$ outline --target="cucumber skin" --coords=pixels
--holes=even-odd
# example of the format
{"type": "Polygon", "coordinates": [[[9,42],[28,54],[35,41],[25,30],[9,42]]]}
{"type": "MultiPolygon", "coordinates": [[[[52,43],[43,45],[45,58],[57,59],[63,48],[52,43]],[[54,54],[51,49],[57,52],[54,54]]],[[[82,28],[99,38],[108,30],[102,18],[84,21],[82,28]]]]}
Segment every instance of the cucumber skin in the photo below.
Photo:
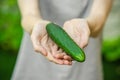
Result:
{"type": "Polygon", "coordinates": [[[46,29],[49,36],[55,43],[69,55],[75,60],[79,62],[84,62],[85,60],[85,53],[84,52],[72,39],[59,25],[52,23],[50,23],[46,25],[46,29]]]}

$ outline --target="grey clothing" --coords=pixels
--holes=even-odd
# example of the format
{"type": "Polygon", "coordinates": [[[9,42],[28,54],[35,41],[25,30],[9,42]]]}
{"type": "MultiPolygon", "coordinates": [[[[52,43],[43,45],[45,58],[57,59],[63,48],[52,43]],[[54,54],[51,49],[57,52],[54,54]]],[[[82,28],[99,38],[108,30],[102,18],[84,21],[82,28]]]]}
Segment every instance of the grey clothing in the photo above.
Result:
{"type": "MultiPolygon", "coordinates": [[[[11,80],[103,80],[102,77],[101,57],[101,34],[99,37],[95,38],[90,38],[88,46],[84,49],[86,56],[86,61],[82,63],[74,61],[72,66],[64,65],[59,65],[48,61],[45,57],[40,54],[35,52],[33,48],[31,40],[29,34],[25,32],[24,35],[21,46],[14,72],[12,77],[11,80]]],[[[89,13],[90,7],[91,9],[92,0],[63,0],[65,1],[57,0],[40,0],[40,8],[42,16],[44,19],[49,20],[58,24],[61,25],[67,20],[69,20],[75,18],[81,18],[86,17],[89,13]]]]}

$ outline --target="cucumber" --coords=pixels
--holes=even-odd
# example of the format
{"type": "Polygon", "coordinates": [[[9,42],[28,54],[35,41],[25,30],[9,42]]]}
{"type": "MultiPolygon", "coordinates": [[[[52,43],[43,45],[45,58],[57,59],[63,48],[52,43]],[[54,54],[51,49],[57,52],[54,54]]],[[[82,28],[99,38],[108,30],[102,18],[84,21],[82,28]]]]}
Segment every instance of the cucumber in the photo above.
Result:
{"type": "Polygon", "coordinates": [[[66,52],[66,54],[70,55],[72,58],[73,59],[79,62],[81,62],[85,61],[85,53],[84,52],[72,39],[59,25],[53,23],[49,23],[46,25],[46,29],[49,37],[62,49],[66,52]]]}

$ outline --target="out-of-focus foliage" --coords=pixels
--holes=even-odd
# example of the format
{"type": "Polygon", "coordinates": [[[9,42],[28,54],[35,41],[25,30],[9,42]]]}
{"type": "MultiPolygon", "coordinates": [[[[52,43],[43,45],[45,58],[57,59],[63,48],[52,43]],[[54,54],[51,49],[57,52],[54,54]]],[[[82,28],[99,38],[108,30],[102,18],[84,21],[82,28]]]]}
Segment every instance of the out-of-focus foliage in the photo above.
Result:
{"type": "Polygon", "coordinates": [[[19,48],[22,37],[23,32],[21,27],[20,24],[20,14],[17,4],[17,0],[0,0],[0,80],[10,80],[10,76],[11,77],[15,62],[16,58],[19,48]]]}
{"type": "Polygon", "coordinates": [[[103,54],[105,59],[108,61],[112,62],[115,61],[120,60],[120,9],[119,11],[120,5],[120,0],[114,0],[113,6],[111,10],[111,12],[108,18],[104,28],[103,42],[102,51],[103,54]]]}
{"type": "Polygon", "coordinates": [[[112,39],[108,40],[104,40],[103,43],[102,52],[104,56],[107,61],[116,61],[120,59],[120,38],[116,38],[118,39],[114,39],[110,40],[112,39]]]}
{"type": "Polygon", "coordinates": [[[8,51],[10,50],[11,52],[11,50],[14,51],[18,50],[20,43],[22,35],[22,30],[20,24],[20,15],[17,4],[17,0],[1,0],[0,3],[0,46],[1,50],[8,51]]]}

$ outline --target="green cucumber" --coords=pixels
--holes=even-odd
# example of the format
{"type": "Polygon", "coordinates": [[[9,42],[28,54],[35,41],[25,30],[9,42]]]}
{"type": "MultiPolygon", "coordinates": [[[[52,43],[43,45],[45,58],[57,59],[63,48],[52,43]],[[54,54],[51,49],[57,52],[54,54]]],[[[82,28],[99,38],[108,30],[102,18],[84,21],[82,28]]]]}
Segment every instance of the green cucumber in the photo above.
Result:
{"type": "Polygon", "coordinates": [[[85,53],[84,52],[72,39],[59,25],[53,23],[49,23],[46,25],[46,29],[49,36],[55,43],[69,55],[75,60],[79,62],[81,62],[85,61],[85,53]]]}

